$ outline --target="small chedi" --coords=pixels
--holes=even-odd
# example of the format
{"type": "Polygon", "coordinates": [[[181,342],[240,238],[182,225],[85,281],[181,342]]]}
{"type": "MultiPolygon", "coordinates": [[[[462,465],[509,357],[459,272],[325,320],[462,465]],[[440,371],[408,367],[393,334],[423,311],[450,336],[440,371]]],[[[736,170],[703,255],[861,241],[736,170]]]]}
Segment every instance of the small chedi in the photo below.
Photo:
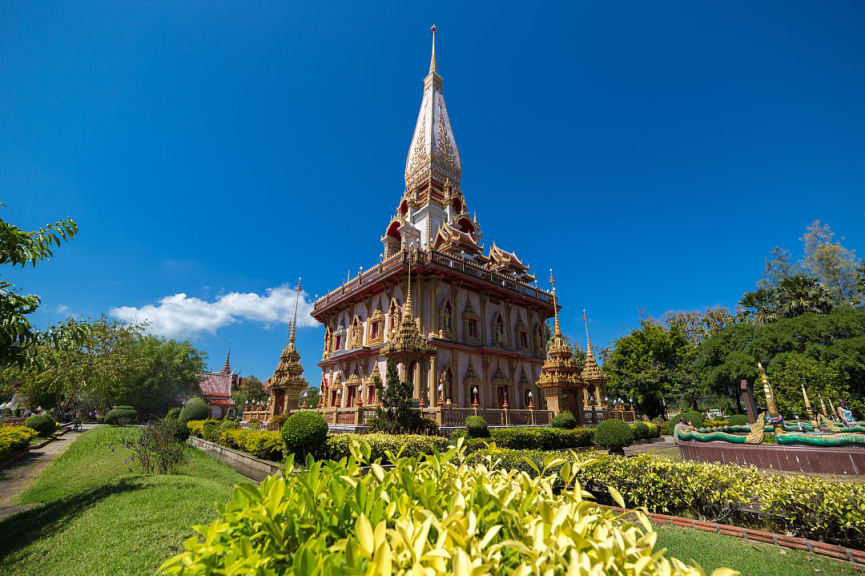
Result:
{"type": "Polygon", "coordinates": [[[514,253],[494,244],[485,250],[481,225],[476,214],[470,214],[461,185],[461,161],[443,94],[443,80],[438,71],[433,28],[433,49],[418,116],[405,163],[405,189],[381,236],[382,248],[378,263],[349,277],[345,283],[314,302],[312,316],[325,327],[321,369],[319,409],[332,426],[363,426],[379,404],[374,383],[376,376],[383,381],[388,359],[394,359],[401,379],[413,385],[413,405],[442,426],[462,426],[467,415],[480,414],[492,425],[547,425],[558,411],[570,410],[580,422],[603,419],[605,412],[601,404],[606,379],[590,352],[582,374],[571,358],[573,351],[563,338],[558,322],[548,355],[544,323],[559,312],[555,293],[539,288],[529,266],[514,253]]]}
{"type": "Polygon", "coordinates": [[[773,391],[763,366],[757,362],[766,403],[766,408],[750,426],[726,426],[679,432],[680,448],[685,458],[694,460],[732,462],[791,471],[848,474],[865,474],[865,427],[858,425],[841,426],[828,414],[821,396],[822,413],[816,414],[813,410],[804,385],[802,389],[807,421],[787,422],[778,409],[773,391]]]}

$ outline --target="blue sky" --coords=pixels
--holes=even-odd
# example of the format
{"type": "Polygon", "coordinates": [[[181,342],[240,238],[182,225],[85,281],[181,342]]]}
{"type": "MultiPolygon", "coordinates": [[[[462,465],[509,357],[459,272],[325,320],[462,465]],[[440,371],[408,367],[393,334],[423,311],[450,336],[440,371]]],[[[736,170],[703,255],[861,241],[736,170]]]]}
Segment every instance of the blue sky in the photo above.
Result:
{"type": "MultiPolygon", "coordinates": [[[[414,9],[404,3],[0,2],[0,194],[2,217],[30,229],[66,216],[77,219],[82,233],[44,266],[4,276],[44,298],[35,322],[44,326],[70,315],[151,316],[162,333],[192,339],[220,367],[230,338],[234,368],[267,379],[278,361],[297,276],[303,276],[307,299],[337,287],[348,272],[377,263],[383,231],[402,193],[404,165],[429,61],[431,23],[438,25],[438,65],[463,167],[463,192],[483,227],[485,241],[517,252],[545,284],[550,266],[557,274],[564,330],[583,341],[581,308],[588,308],[593,341],[603,346],[637,325],[641,308],[650,316],[734,302],[759,279],[766,254],[777,244],[799,252],[799,237],[817,217],[862,253],[865,239],[865,3],[839,2],[429,3],[414,9]]],[[[318,383],[323,331],[306,318],[297,339],[310,383],[318,383]]]]}

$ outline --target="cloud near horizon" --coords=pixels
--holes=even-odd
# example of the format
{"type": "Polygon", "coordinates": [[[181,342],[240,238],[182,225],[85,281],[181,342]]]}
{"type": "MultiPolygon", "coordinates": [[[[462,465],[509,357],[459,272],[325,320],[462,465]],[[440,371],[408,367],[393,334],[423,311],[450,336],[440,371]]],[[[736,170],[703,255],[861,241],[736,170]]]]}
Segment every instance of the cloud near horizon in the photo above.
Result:
{"type": "MultiPolygon", "coordinates": [[[[150,304],[139,307],[125,306],[110,309],[111,316],[128,323],[149,322],[148,331],[167,338],[194,337],[205,331],[215,335],[218,329],[245,320],[266,323],[288,323],[293,317],[296,291],[288,285],[282,285],[275,288],[268,288],[264,294],[231,292],[209,301],[179,293],[164,297],[156,304],[150,304]]],[[[301,292],[297,313],[298,327],[316,326],[317,322],[311,317],[312,303],[306,292],[301,292]]]]}

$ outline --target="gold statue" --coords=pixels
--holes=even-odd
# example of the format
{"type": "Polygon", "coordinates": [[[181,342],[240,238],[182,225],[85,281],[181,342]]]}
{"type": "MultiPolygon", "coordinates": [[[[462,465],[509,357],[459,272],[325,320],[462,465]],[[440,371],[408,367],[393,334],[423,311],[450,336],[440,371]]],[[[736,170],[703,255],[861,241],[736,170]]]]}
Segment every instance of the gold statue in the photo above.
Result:
{"type": "Polygon", "coordinates": [[[755,422],[751,427],[751,430],[747,436],[745,443],[748,444],[760,444],[763,442],[765,431],[765,413],[761,413],[757,418],[755,422]]]}
{"type": "Polygon", "coordinates": [[[801,385],[804,401],[805,407],[809,422],[816,431],[819,427],[814,414],[808,397],[805,389],[804,384],[801,385]]]}

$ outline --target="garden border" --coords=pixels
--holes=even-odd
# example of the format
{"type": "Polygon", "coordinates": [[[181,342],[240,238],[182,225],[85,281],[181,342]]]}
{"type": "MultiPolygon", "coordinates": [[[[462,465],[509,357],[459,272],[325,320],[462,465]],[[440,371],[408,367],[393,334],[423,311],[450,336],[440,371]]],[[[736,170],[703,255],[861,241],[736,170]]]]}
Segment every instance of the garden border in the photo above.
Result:
{"type": "MultiPolygon", "coordinates": [[[[722,524],[663,514],[643,512],[653,523],[693,529],[736,537],[750,541],[770,544],[785,548],[804,550],[817,555],[822,556],[841,562],[850,563],[860,568],[865,568],[865,551],[849,548],[808,539],[730,525],[722,524]]],[[[622,508],[617,506],[608,506],[613,510],[628,514],[633,514],[638,510],[622,508]]]]}
{"type": "Polygon", "coordinates": [[[282,469],[277,463],[257,458],[247,453],[225,447],[194,436],[189,436],[188,443],[197,448],[202,450],[223,462],[231,468],[254,481],[259,482],[265,477],[274,474],[282,474],[282,469]]]}

